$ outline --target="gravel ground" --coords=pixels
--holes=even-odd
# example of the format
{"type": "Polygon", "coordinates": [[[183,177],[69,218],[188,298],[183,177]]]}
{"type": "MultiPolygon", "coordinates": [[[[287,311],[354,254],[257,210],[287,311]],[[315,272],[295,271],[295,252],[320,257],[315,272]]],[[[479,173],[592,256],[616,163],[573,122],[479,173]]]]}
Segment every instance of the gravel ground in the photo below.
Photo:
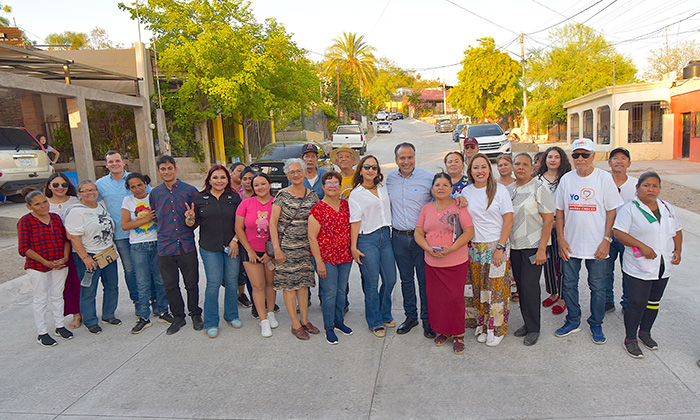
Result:
{"type": "Polygon", "coordinates": [[[667,181],[663,181],[660,196],[661,200],[666,200],[674,206],[682,208],[696,213],[700,213],[700,190],[690,188],[686,186],[680,185],[667,181]]]}

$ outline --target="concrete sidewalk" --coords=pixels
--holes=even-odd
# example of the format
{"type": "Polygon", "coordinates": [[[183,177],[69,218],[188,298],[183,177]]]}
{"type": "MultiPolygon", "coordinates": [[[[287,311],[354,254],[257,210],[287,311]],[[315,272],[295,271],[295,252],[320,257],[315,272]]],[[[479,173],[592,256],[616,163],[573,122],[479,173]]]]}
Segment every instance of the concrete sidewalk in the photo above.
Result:
{"type": "MultiPolygon", "coordinates": [[[[576,418],[700,419],[700,368],[695,364],[700,355],[700,314],[697,251],[700,247],[700,216],[678,209],[685,231],[683,262],[670,281],[654,331],[660,350],[646,351],[644,360],[628,358],[621,345],[625,330],[619,310],[606,316],[604,330],[609,342],[601,346],[593,344],[587,329],[566,338],[554,338],[553,331],[564,323],[564,316],[542,309],[542,335],[537,345],[528,348],[511,335],[522,323],[517,304],[511,304],[511,333],[495,349],[477,343],[471,330],[467,330],[467,352],[461,356],[452,355],[450,344],[438,349],[416,329],[401,337],[390,328],[385,339],[377,339],[366,328],[358,270],[354,267],[351,276],[350,310],[346,323],[356,331],[352,336],[340,336],[340,345],[330,346],[320,334],[303,343],[292,336],[289,319],[283,308],[277,317],[281,324],[270,339],[260,337],[258,322],[250,317],[250,310],[239,307],[243,328],[237,331],[222,324],[219,338],[211,339],[191,328],[191,322],[173,337],[165,334],[166,325],[157,323],[137,336],[129,332],[135,321],[123,281],[117,315],[125,323],[118,327],[103,325],[103,333],[94,337],[81,327],[72,341],[61,341],[54,349],[37,346],[31,307],[31,293],[24,277],[1,286],[0,327],[6,339],[0,341],[0,419],[83,419],[87,418],[138,419],[369,418],[374,419],[397,418],[543,419],[576,418]]],[[[397,323],[403,320],[400,286],[396,286],[393,312],[397,323]]],[[[323,326],[315,288],[310,320],[319,327],[323,326]]],[[[582,282],[580,288],[584,318],[589,315],[587,286],[582,282]]],[[[206,280],[200,267],[201,303],[206,280]]],[[[621,291],[618,271],[616,295],[621,291]]]]}

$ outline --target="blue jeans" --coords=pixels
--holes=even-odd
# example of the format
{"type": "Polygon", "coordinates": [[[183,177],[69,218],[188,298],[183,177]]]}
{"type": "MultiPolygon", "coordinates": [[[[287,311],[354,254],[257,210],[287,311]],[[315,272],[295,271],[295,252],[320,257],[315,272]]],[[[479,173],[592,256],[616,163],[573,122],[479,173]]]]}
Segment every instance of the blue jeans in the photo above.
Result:
{"type": "Polygon", "coordinates": [[[370,329],[382,327],[383,323],[393,320],[391,312],[392,294],[396,281],[396,268],[389,227],[383,227],[371,233],[359,235],[357,242],[357,249],[364,254],[360,268],[362,276],[365,299],[365,317],[370,329]],[[380,275],[382,280],[381,288],[379,284],[380,275]]]}
{"type": "MultiPolygon", "coordinates": [[[[117,261],[110,264],[103,269],[97,267],[94,271],[92,279],[92,283],[90,287],[80,287],[80,311],[83,318],[83,322],[88,328],[98,324],[98,319],[96,311],[96,297],[98,284],[98,280],[101,279],[103,287],[102,320],[115,318],[115,313],[118,303],[118,276],[117,261]]],[[[78,276],[81,280],[86,270],[86,266],[80,257],[74,253],[74,259],[76,266],[78,276]]],[[[93,257],[96,254],[88,254],[93,257]]]]}
{"type": "Polygon", "coordinates": [[[200,253],[203,263],[207,280],[205,289],[204,312],[204,329],[218,327],[219,323],[219,290],[222,284],[222,277],[225,285],[224,304],[224,321],[229,322],[239,318],[237,302],[238,294],[238,278],[240,266],[240,254],[233,258],[223,251],[210,251],[200,248],[200,253]]]}
{"type": "MultiPolygon", "coordinates": [[[[606,260],[607,264],[605,283],[605,299],[606,303],[614,303],[614,295],[613,291],[614,280],[615,262],[619,255],[620,266],[622,266],[624,250],[624,245],[614,238],[610,246],[609,256],[606,260]]],[[[623,308],[627,307],[626,286],[623,278],[622,285],[622,294],[620,303],[623,308]]]]}
{"type": "Polygon", "coordinates": [[[128,238],[126,239],[113,240],[119,254],[124,272],[125,280],[129,294],[131,300],[136,304],[138,303],[138,286],[134,266],[132,263],[130,248],[131,246],[128,238]]]}
{"type": "Polygon", "coordinates": [[[428,317],[428,312],[424,256],[424,250],[417,245],[413,236],[408,236],[394,232],[392,235],[392,243],[394,255],[400,276],[404,311],[406,318],[418,319],[417,304],[414,276],[414,269],[416,278],[417,276],[421,308],[420,315],[420,320],[427,321],[428,317]]]}
{"type": "MultiPolygon", "coordinates": [[[[326,271],[327,273],[325,278],[319,278],[319,289],[325,330],[333,330],[336,325],[344,324],[344,312],[346,297],[346,290],[348,283],[352,262],[343,263],[335,265],[325,262],[326,271]]],[[[313,256],[312,261],[316,268],[316,262],[313,256]]]]}
{"type": "MultiPolygon", "coordinates": [[[[590,291],[590,308],[591,314],[587,321],[591,325],[602,325],[605,312],[605,274],[607,267],[607,260],[600,261],[593,259],[586,259],[585,262],[588,273],[588,283],[590,291]]],[[[578,287],[579,279],[579,273],[581,266],[582,259],[576,258],[570,258],[569,261],[562,261],[563,267],[563,297],[568,309],[566,320],[573,324],[580,324],[581,318],[581,309],[579,303],[579,291],[578,287]]]]}
{"type": "Polygon", "coordinates": [[[150,304],[149,299],[154,293],[156,297],[153,310],[158,314],[162,314],[168,312],[168,303],[163,282],[158,264],[157,241],[131,244],[130,249],[132,261],[134,265],[138,288],[138,293],[139,299],[137,305],[137,315],[144,319],[149,319],[150,315],[150,304]]]}

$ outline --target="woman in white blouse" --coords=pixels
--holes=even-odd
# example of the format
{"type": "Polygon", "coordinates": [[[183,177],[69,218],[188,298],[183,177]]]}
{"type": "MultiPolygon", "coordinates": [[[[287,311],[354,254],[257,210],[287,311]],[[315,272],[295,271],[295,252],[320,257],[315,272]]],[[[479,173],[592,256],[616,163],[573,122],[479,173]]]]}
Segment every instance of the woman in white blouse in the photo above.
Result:
{"type": "Polygon", "coordinates": [[[383,177],[377,160],[374,156],[368,155],[359,160],[353,179],[353,189],[350,194],[349,199],[351,230],[351,251],[354,259],[359,265],[362,276],[365,299],[365,314],[369,329],[378,337],[384,337],[386,333],[385,327],[392,327],[396,324],[391,314],[391,304],[392,294],[396,281],[396,270],[391,238],[391,215],[390,202],[386,186],[382,183],[383,177]],[[381,287],[379,283],[380,274],[382,279],[381,287]]]}
{"type": "MultiPolygon", "coordinates": [[[[510,248],[508,240],[513,224],[513,207],[506,187],[495,182],[490,161],[486,155],[479,153],[470,160],[467,172],[470,183],[460,194],[467,199],[469,212],[473,220],[475,234],[469,245],[469,260],[470,276],[467,280],[467,288],[471,287],[474,304],[474,308],[467,307],[467,328],[476,328],[477,341],[492,346],[498,345],[507,332],[510,307],[510,287],[512,277],[509,258],[510,248]]],[[[465,292],[465,301],[469,304],[469,300],[465,292]]]]}
{"type": "Polygon", "coordinates": [[[639,177],[636,188],[638,199],[627,203],[619,209],[613,226],[615,238],[625,246],[622,268],[628,303],[624,313],[626,337],[623,343],[625,349],[631,357],[642,358],[643,354],[637,342],[637,337],[648,349],[655,350],[659,347],[649,334],[658,313],[659,304],[668,281],[672,266],[680,264],[682,247],[682,228],[671,205],[658,199],[661,187],[660,177],[654,172],[646,172],[639,177]]]}

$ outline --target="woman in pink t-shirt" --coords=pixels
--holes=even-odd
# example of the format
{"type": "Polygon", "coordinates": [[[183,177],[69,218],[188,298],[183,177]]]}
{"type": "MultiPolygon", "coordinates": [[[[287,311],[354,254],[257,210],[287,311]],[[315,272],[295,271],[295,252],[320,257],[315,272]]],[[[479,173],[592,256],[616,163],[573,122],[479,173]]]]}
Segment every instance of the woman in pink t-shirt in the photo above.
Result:
{"type": "Polygon", "coordinates": [[[466,245],[474,235],[472,220],[466,208],[459,208],[455,199],[450,197],[453,188],[450,176],[445,173],[439,173],[434,176],[431,190],[435,200],[423,207],[419,216],[414,235],[416,242],[425,252],[426,289],[428,304],[428,319],[431,326],[439,334],[434,340],[435,346],[443,346],[451,336],[453,340],[453,350],[455,354],[463,354],[465,350],[464,340],[465,324],[465,307],[463,297],[468,268],[468,256],[466,245]]]}
{"type": "Polygon", "coordinates": [[[236,216],[235,231],[242,247],[241,254],[244,266],[247,273],[253,289],[253,301],[260,318],[261,335],[266,338],[272,335],[271,328],[276,328],[278,323],[274,315],[274,310],[276,295],[273,285],[274,273],[274,264],[271,257],[266,254],[266,241],[270,238],[269,225],[272,209],[271,183],[269,177],[262,173],[257,173],[252,180],[254,196],[243,200],[236,210],[236,216]]]}

